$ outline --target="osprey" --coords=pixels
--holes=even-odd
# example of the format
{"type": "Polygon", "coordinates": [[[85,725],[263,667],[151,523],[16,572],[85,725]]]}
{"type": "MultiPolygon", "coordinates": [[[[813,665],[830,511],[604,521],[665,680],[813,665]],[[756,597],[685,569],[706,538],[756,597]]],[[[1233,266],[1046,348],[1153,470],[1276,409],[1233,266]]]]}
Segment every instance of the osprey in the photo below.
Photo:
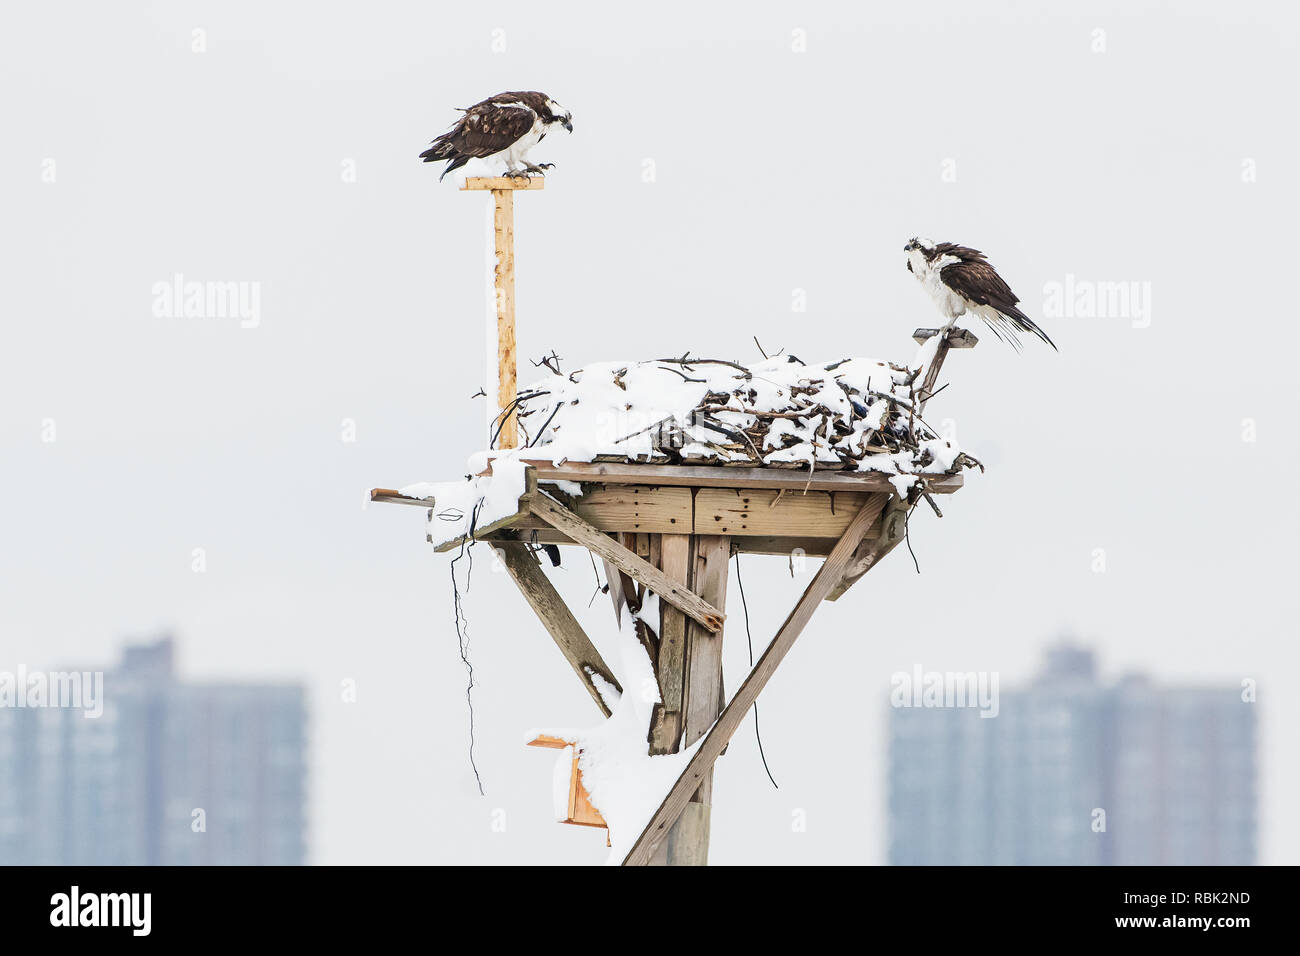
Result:
{"type": "Polygon", "coordinates": [[[1017,307],[1019,300],[979,250],[951,243],[936,243],[916,236],[904,246],[908,258],[907,267],[921,283],[948,321],[945,329],[951,327],[956,318],[967,312],[980,316],[999,338],[1020,349],[1017,331],[1030,332],[1057,349],[1049,337],[1017,307]]]}
{"type": "Polygon", "coordinates": [[[465,164],[472,158],[504,161],[507,176],[526,176],[531,173],[542,174],[554,164],[535,165],[527,161],[527,151],[558,126],[572,133],[572,114],[543,93],[532,91],[500,93],[469,108],[460,108],[465,115],[419,156],[426,162],[449,160],[440,178],[465,164]]]}

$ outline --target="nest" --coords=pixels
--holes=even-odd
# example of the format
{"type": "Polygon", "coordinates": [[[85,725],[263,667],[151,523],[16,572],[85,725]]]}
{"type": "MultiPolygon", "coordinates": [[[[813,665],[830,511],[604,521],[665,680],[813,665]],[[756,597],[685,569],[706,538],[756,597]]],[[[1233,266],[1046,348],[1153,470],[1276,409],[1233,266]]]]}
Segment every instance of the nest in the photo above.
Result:
{"type": "Polygon", "coordinates": [[[856,357],[811,366],[792,356],[779,356],[748,366],[726,360],[683,357],[631,363],[602,363],[565,374],[554,355],[542,362],[552,375],[522,391],[506,414],[517,414],[524,456],[561,460],[880,471],[892,474],[952,472],[979,464],[922,419],[917,393],[924,378],[924,362],[914,367],[856,357]]]}

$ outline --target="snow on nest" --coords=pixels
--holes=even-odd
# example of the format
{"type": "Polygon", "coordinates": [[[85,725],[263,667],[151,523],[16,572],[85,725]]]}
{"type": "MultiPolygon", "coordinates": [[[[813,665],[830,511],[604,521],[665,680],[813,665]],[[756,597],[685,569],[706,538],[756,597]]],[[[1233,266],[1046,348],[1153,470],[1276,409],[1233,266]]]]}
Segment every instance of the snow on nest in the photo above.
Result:
{"type": "MultiPolygon", "coordinates": [[[[922,345],[910,366],[857,357],[810,365],[792,356],[780,356],[747,366],[726,361],[688,358],[630,362],[601,362],[567,374],[556,372],[518,393],[520,448],[493,454],[493,477],[407,486],[402,494],[436,499],[427,530],[436,547],[512,514],[524,489],[523,460],[649,462],[878,472],[888,475],[901,496],[912,490],[917,474],[947,472],[975,464],[952,439],[941,437],[916,414],[916,393],[940,342],[937,335],[922,345]]],[[[470,459],[471,472],[486,470],[487,453],[478,453],[470,459]]]]}
{"type": "Polygon", "coordinates": [[[910,367],[861,357],[808,365],[789,355],[746,366],[725,361],[689,358],[634,362],[602,362],[565,375],[557,373],[521,391],[517,410],[523,448],[506,456],[559,461],[608,461],[768,466],[885,472],[894,475],[949,471],[957,464],[961,452],[954,441],[940,437],[915,415],[915,394],[939,339],[936,335],[923,346],[910,367]]]}

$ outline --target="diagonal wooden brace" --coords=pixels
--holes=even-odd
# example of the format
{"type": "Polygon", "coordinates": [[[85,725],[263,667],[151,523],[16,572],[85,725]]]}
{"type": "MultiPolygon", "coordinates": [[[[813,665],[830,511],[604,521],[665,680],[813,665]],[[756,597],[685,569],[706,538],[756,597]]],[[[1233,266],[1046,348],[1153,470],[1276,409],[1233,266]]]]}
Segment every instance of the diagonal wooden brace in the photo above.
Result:
{"type": "Polygon", "coordinates": [[[842,577],[852,558],[855,550],[879,513],[878,506],[868,502],[857,514],[746,679],[714,724],[624,860],[624,865],[647,865],[657,846],[683,811],[746,716],[749,710],[818,607],[842,577]]]}
{"type": "Polygon", "coordinates": [[[503,543],[497,546],[504,565],[512,578],[604,715],[608,717],[611,713],[594,680],[597,675],[621,694],[622,689],[613,673],[604,661],[526,545],[519,543],[503,543]]]}
{"type": "Polygon", "coordinates": [[[528,503],[532,513],[604,559],[657,595],[662,600],[674,606],[712,632],[721,631],[725,618],[724,613],[636,554],[602,533],[586,521],[543,492],[530,496],[528,503]]]}
{"type": "Polygon", "coordinates": [[[899,543],[903,540],[906,534],[909,507],[905,499],[895,496],[890,498],[882,514],[880,534],[877,538],[861,542],[855,550],[841,579],[828,594],[827,601],[836,601],[899,543]]]}

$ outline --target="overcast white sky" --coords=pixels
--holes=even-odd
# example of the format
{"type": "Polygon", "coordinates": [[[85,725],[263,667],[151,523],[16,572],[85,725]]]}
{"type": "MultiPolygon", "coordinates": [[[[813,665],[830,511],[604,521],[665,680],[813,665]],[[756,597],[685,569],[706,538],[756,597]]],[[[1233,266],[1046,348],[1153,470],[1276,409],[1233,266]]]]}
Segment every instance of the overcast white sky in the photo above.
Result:
{"type": "MultiPolygon", "coordinates": [[[[912,356],[911,331],[937,315],[904,266],[903,243],[915,233],[983,248],[1062,350],[1029,343],[1021,356],[992,339],[949,359],[950,388],[930,407],[990,469],[912,529],[921,577],[903,552],[819,614],[763,697],[764,742],[781,790],[767,784],[747,727],[718,766],[713,862],[883,862],[885,726],[889,674],[902,669],[999,670],[1005,688],[1035,671],[1043,645],[1068,632],[1098,648],[1108,675],[1137,669],[1169,682],[1261,682],[1263,862],[1300,862],[1294,578],[1297,519],[1288,478],[1297,470],[1291,245],[1297,202],[1296,7],[1285,4],[935,2],[920,4],[779,3],[703,4],[154,3],[7,5],[0,21],[0,252],[5,341],[0,351],[0,668],[109,663],[124,640],[174,629],[187,676],[304,680],[312,703],[312,859],[317,862],[600,862],[606,853],[599,832],[551,824],[551,754],[522,747],[528,728],[589,724],[591,703],[507,579],[480,563],[469,598],[481,799],[466,764],[465,678],[452,629],[448,561],[425,545],[421,510],[361,505],[365,487],[454,478],[482,441],[483,269],[483,196],[459,193],[415,157],[463,105],[504,89],[543,89],[574,111],[575,133],[534,153],[558,163],[544,192],[517,198],[520,355],[557,351],[566,364],[692,352],[754,359],[753,338],[809,359],[912,356]],[[260,321],[155,317],[152,286],[174,276],[260,284],[260,321]],[[1044,288],[1075,281],[1150,283],[1151,318],[1043,317],[1044,288]],[[341,680],[358,681],[357,703],[339,701],[341,680]],[[207,573],[191,572],[193,548],[206,549],[207,573]],[[807,313],[791,313],[794,289],[806,290],[807,313]]],[[[790,580],[783,558],[752,558],[743,565],[756,641],[767,641],[809,577],[790,580]]],[[[594,585],[585,554],[573,551],[554,580],[582,609],[594,585]]],[[[738,687],[747,657],[733,590],[726,685],[738,687]]],[[[612,637],[604,598],[579,616],[598,640],[612,637]]]]}

